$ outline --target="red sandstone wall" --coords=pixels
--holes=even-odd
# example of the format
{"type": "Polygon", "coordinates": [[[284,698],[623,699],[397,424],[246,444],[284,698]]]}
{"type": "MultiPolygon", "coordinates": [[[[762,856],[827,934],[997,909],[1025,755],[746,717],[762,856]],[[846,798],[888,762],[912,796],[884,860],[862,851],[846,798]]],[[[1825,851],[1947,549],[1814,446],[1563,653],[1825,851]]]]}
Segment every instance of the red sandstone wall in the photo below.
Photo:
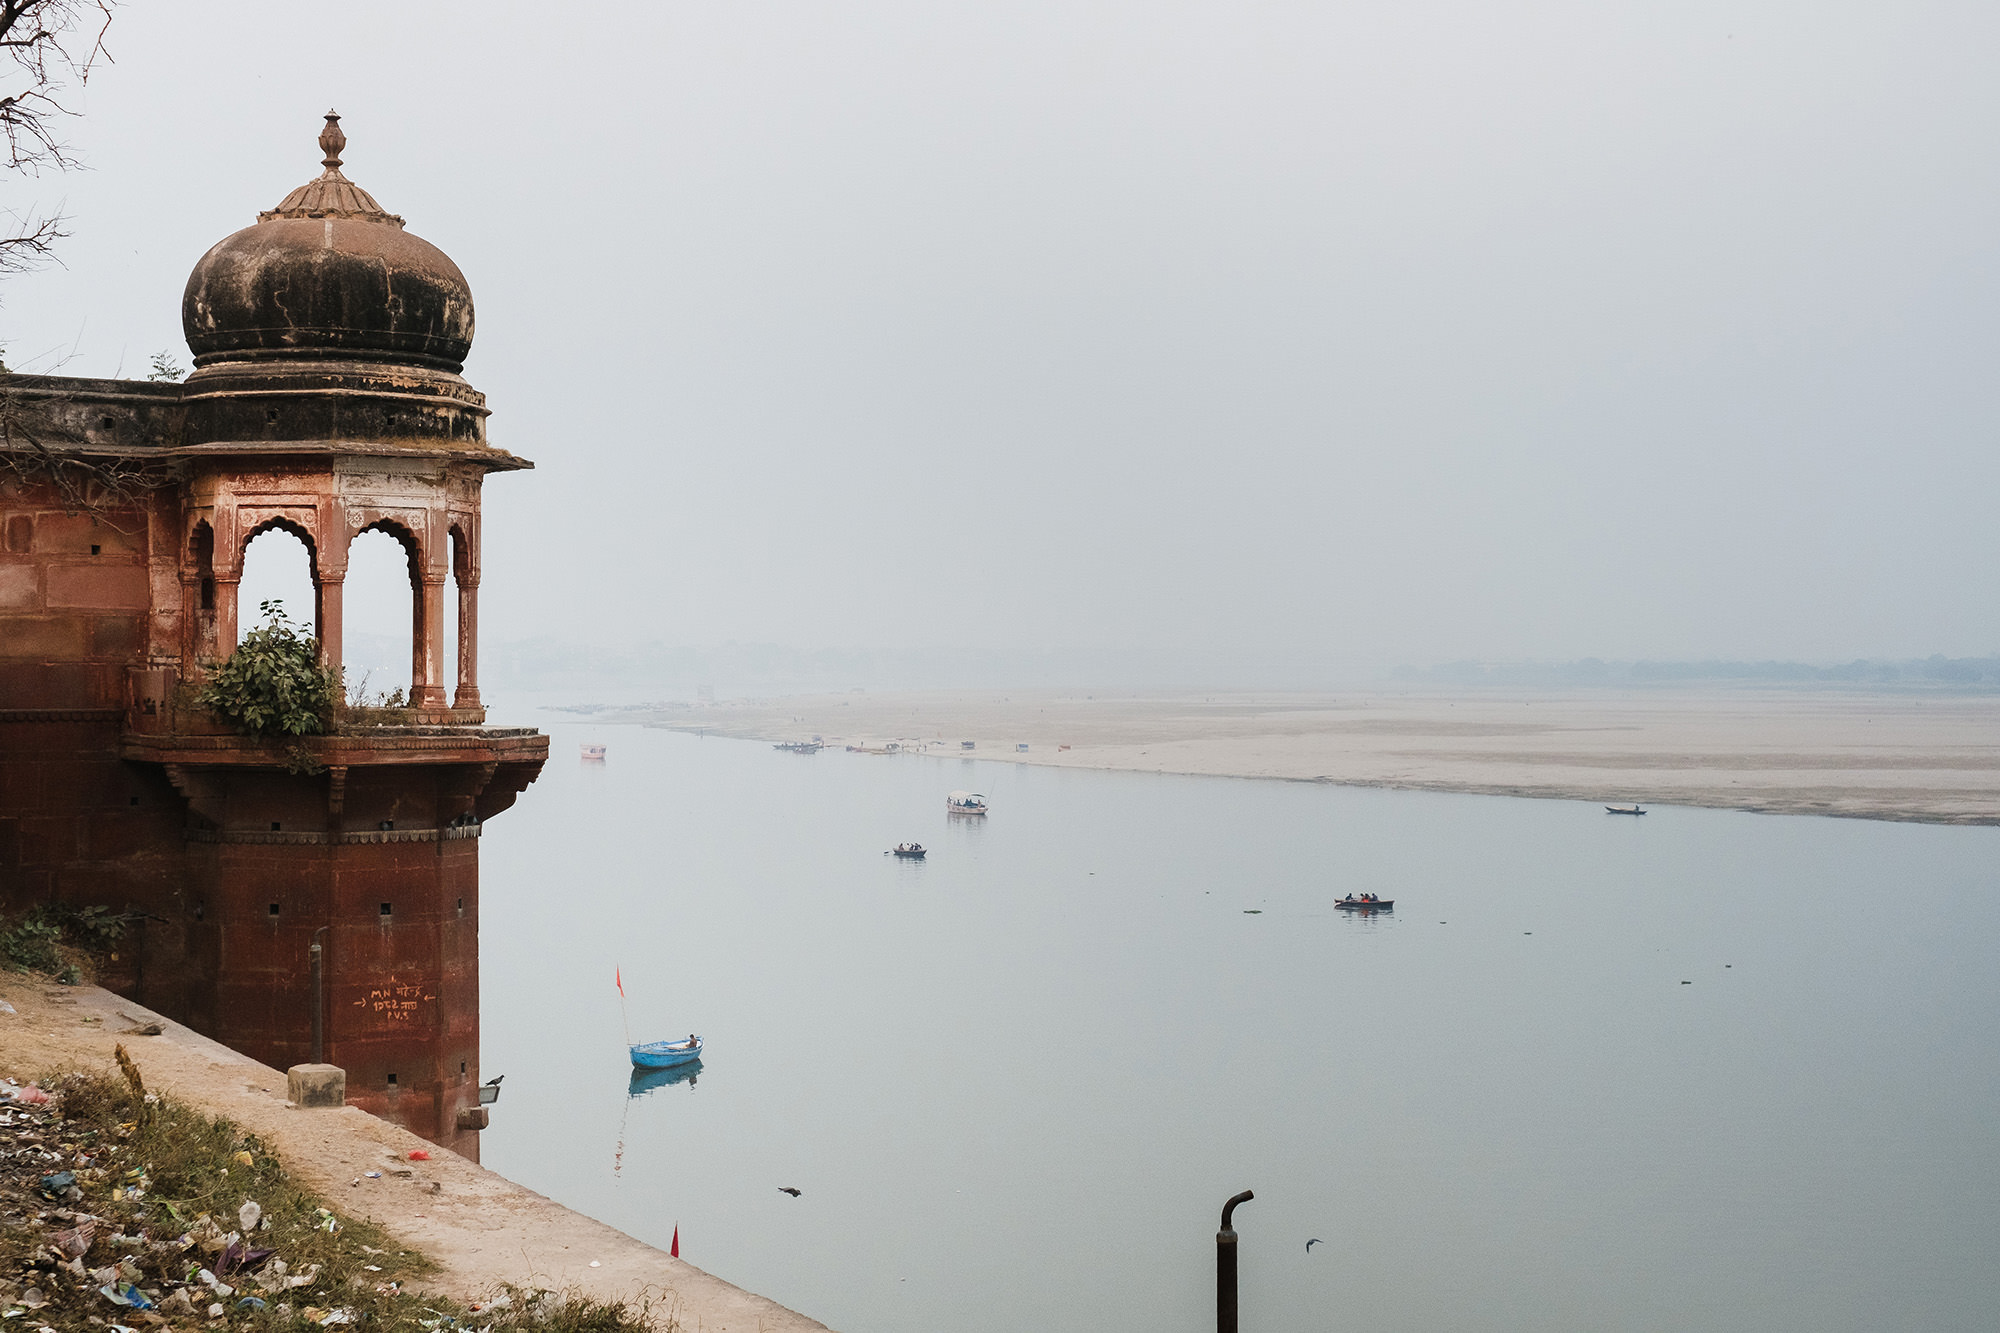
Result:
{"type": "Polygon", "coordinates": [[[118,759],[118,740],[124,726],[129,666],[141,660],[149,636],[152,596],[151,514],[128,508],[94,516],[65,513],[51,490],[12,483],[0,489],[0,907],[54,901],[139,904],[164,916],[175,907],[184,805],[158,770],[118,759]]]}
{"type": "Polygon", "coordinates": [[[348,1069],[350,1101],[476,1159],[478,1134],[458,1129],[458,1113],[478,1104],[477,829],[454,826],[460,815],[498,813],[538,771],[542,752],[430,758],[387,743],[353,742],[338,796],[329,775],[286,775],[249,742],[213,740],[179,758],[128,762],[131,726],[151,739],[199,745],[164,733],[168,715],[143,711],[133,683],[160,697],[181,652],[178,499],[160,491],[156,511],[68,515],[46,488],[0,485],[0,910],[54,901],[136,908],[140,914],[105,983],[279,1068],[310,1057],[309,945],[325,925],[327,1058],[348,1069]]]}

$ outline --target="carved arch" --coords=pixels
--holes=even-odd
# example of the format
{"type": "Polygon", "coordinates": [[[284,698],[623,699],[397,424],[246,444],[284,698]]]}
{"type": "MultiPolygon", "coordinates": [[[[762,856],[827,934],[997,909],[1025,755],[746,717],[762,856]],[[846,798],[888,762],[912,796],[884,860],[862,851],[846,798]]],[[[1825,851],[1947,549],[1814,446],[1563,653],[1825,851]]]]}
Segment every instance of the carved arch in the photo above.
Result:
{"type": "Polygon", "coordinates": [[[269,531],[281,530],[298,538],[306,549],[310,574],[316,581],[319,576],[319,554],[317,541],[309,529],[295,520],[280,516],[265,518],[245,533],[236,553],[236,567],[240,570],[250,545],[255,539],[269,531]]]}

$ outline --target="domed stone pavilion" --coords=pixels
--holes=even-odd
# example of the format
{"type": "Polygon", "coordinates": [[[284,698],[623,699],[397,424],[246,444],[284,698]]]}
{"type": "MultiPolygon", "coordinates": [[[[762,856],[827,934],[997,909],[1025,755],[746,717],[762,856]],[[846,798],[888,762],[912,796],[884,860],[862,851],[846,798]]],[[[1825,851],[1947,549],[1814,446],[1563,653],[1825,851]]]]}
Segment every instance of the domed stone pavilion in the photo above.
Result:
{"type": "Polygon", "coordinates": [[[320,135],[322,173],[203,254],[187,281],[181,316],[195,365],[184,384],[0,374],[0,780],[34,796],[24,811],[0,807],[0,910],[46,903],[112,906],[136,923],[104,984],[280,1069],[319,1056],[346,1069],[348,1100],[473,1157],[488,1113],[478,1102],[477,846],[483,821],[505,810],[541,770],[548,739],[528,729],[487,728],[477,680],[480,495],[487,474],[532,466],[487,442],[485,398],[460,376],[474,336],[473,294],[456,264],[341,173],[346,138],[331,112],[320,135]],[[326,732],[287,740],[240,734],[194,704],[195,690],[237,647],[244,550],[273,528],[296,535],[308,553],[322,661],[339,667],[349,547],[363,532],[385,532],[404,547],[412,584],[411,685],[406,709],[342,710],[326,732]],[[456,619],[456,661],[444,663],[447,616],[456,619]]]}

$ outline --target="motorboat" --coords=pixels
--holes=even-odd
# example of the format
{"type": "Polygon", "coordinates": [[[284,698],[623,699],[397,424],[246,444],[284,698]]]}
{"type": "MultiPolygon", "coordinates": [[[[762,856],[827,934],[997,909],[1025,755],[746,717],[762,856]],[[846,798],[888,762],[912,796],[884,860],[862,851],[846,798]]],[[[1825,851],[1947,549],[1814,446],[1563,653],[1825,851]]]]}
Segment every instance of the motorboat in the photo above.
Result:
{"type": "Polygon", "coordinates": [[[988,805],[984,794],[965,791],[952,791],[947,798],[947,809],[950,814],[971,815],[984,815],[988,813],[988,805]]]}
{"type": "Polygon", "coordinates": [[[1350,894],[1336,901],[1335,905],[1339,910],[1360,911],[1393,910],[1395,900],[1385,900],[1369,895],[1357,896],[1350,894]]]}
{"type": "Polygon", "coordinates": [[[702,1039],[692,1035],[687,1039],[676,1041],[659,1041],[629,1046],[631,1064],[638,1069],[655,1069],[668,1068],[699,1060],[703,1046],[702,1039]]]}
{"type": "Polygon", "coordinates": [[[1604,807],[1607,813],[1638,816],[1646,814],[1647,810],[1636,804],[1629,805],[1608,805],[1604,807]]]}

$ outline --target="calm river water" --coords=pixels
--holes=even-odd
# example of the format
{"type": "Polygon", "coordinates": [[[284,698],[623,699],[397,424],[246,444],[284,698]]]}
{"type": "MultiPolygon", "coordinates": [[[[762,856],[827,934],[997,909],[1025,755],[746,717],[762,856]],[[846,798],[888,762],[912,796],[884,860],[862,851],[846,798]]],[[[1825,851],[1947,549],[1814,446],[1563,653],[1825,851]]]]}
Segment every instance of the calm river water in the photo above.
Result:
{"type": "Polygon", "coordinates": [[[2000,1327],[2000,1002],[2000,831],[1663,809],[1633,820],[1580,804],[1035,768],[963,759],[782,754],[763,744],[558,722],[549,769],[483,841],[483,1068],[507,1079],[483,1152],[490,1167],[661,1247],[678,1227],[687,1260],[851,1333],[1212,1329],[1213,1237],[1221,1203],[1238,1189],[1245,1330],[1955,1330],[2000,1327]],[[697,1079],[632,1094],[613,969],[622,967],[635,1037],[703,1033],[708,1051],[697,1079]],[[1395,898],[1394,917],[1353,920],[1330,906],[1347,889],[1395,898]],[[986,821],[949,820],[942,799],[957,786],[990,794],[986,821]],[[882,855],[905,838],[933,848],[922,865],[882,855]],[[604,766],[578,762],[583,740],[610,745],[604,766]]]}

